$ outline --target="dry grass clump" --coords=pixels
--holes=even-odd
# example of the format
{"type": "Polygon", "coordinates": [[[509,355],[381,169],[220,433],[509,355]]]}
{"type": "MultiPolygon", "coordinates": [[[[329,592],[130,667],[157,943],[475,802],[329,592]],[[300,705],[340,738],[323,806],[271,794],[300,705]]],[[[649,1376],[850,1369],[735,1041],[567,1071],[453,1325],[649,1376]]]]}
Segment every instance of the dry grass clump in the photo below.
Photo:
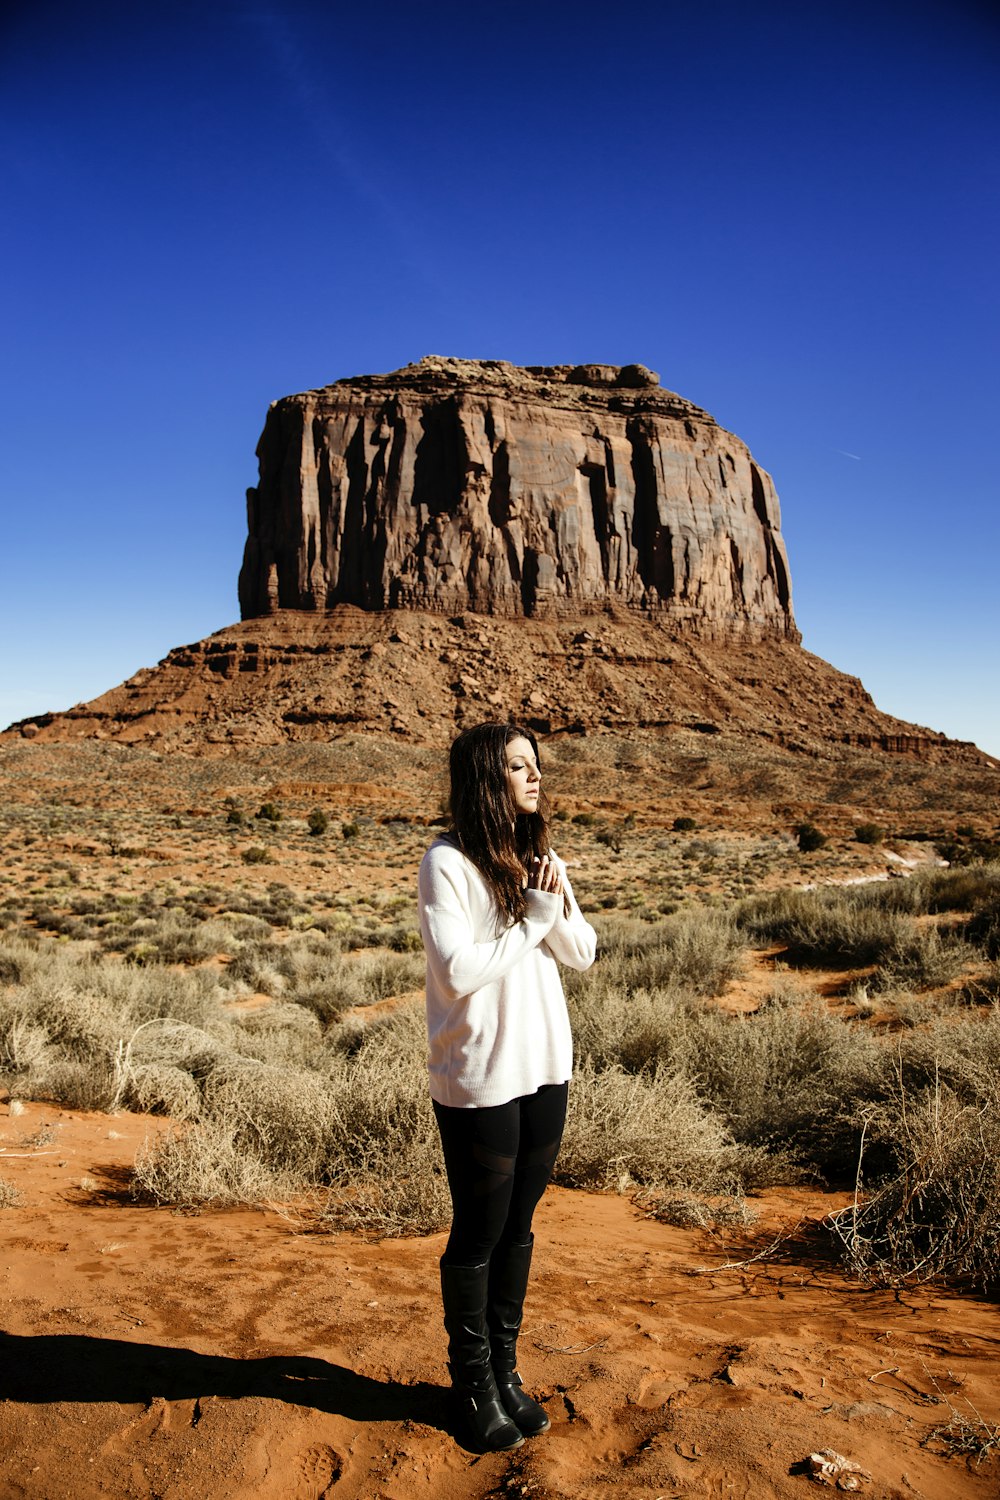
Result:
{"type": "MultiPolygon", "coordinates": [[[[728,1148],[734,1148],[724,1170],[746,1187],[798,1181],[806,1170],[839,1179],[852,1175],[859,1141],[858,1104],[879,1092],[885,1057],[877,1039],[860,1030],[851,1030],[822,1006],[808,1004],[799,996],[772,996],[754,1016],[733,1016],[705,1006],[688,992],[678,989],[622,991],[597,981],[593,992],[578,992],[571,1005],[578,1055],[602,1080],[616,1069],[648,1078],[660,1069],[688,1080],[703,1110],[722,1128],[728,1148]]],[[[708,1192],[707,1184],[694,1178],[689,1185],[708,1192]]]]}
{"type": "Polygon", "coordinates": [[[146,1147],[136,1162],[136,1191],[161,1203],[255,1203],[324,1188],[323,1217],[338,1225],[382,1234],[432,1231],[447,1223],[449,1203],[424,1067],[425,1037],[422,1017],[405,1008],[357,1038],[353,1048],[328,1048],[317,1056],[313,1072],[232,1057],[213,1070],[206,1080],[201,1112],[194,1123],[146,1147]]]}
{"type": "Polygon", "coordinates": [[[1000,960],[1000,892],[993,892],[976,910],[965,925],[965,936],[967,941],[981,948],[991,960],[1000,960]]]}
{"type": "Polygon", "coordinates": [[[998,941],[996,874],[992,867],[977,870],[937,871],[901,880],[850,888],[829,888],[810,891],[788,890],[742,902],[736,915],[742,928],[757,941],[785,944],[784,959],[795,964],[837,967],[877,966],[872,982],[876,989],[931,989],[951,983],[976,956],[994,957],[998,941]],[[967,908],[975,903],[972,916],[959,928],[918,925],[915,915],[967,908]]]}
{"type": "MultiPolygon", "coordinates": [[[[913,920],[917,909],[962,898],[961,915],[989,913],[994,875],[967,869],[952,883],[939,871],[904,911],[893,906],[897,883],[857,891],[794,893],[743,904],[735,915],[717,907],[687,908],[661,920],[601,917],[599,960],[587,974],[565,973],[577,1047],[577,1069],[558,1176],[565,1183],[636,1190],[649,1210],[677,1222],[722,1222],[747,1213],[743,1194],[812,1173],[838,1184],[853,1181],[861,1158],[865,1179],[853,1220],[837,1222],[853,1264],[870,1276],[996,1275],[1000,1258],[995,1220],[1000,1011],[960,1024],[956,1008],[893,1039],[843,1019],[795,989],[774,993],[754,1015],[732,1016],[705,1002],[739,972],[748,936],[792,932],[803,953],[878,952],[875,986],[937,983],[972,951],[956,931],[913,920]]],[[[420,954],[369,946],[344,952],[352,926],[312,924],[273,889],[266,899],[289,920],[281,941],[256,913],[223,916],[198,892],[184,906],[184,919],[202,923],[201,952],[226,936],[228,961],[168,969],[160,962],[126,963],[48,939],[0,937],[0,1079],[24,1096],[170,1114],[176,1127],[139,1154],[135,1190],[163,1204],[250,1203],[319,1194],[329,1222],[382,1234],[428,1231],[448,1222],[448,1195],[426,1082],[424,1022],[420,1006],[401,1002],[372,1011],[374,1002],[416,991],[424,974],[420,954]],[[252,991],[270,994],[270,1002],[236,1005],[252,991]]],[[[385,901],[363,918],[366,932],[404,924],[401,907],[385,901]]],[[[157,924],[137,936],[187,932],[182,922],[139,913],[132,920],[157,924]]]]}
{"type": "Polygon", "coordinates": [[[332,1188],[324,1215],[339,1226],[379,1233],[426,1233],[446,1226],[451,1212],[438,1135],[426,1081],[426,1029],[421,1008],[405,1007],[367,1031],[339,1074],[331,1158],[326,1179],[332,1188]]]}
{"type": "Polygon", "coordinates": [[[739,1194],[724,1196],[699,1195],[688,1191],[658,1192],[646,1190],[635,1194],[633,1200],[646,1216],[676,1227],[687,1228],[747,1228],[757,1222],[758,1214],[739,1194]]]}
{"type": "Polygon", "coordinates": [[[855,967],[879,963],[906,950],[916,935],[916,926],[908,915],[858,900],[851,890],[827,888],[812,891],[786,890],[764,897],[754,897],[741,904],[738,917],[745,931],[760,942],[785,944],[787,960],[803,964],[855,967]]]}
{"type": "Polygon", "coordinates": [[[571,1006],[581,1064],[574,1090],[578,1095],[560,1170],[568,1181],[680,1188],[700,1202],[718,1192],[731,1194],[818,1173],[835,1185],[853,1181],[863,1148],[867,1191],[859,1200],[857,1224],[842,1234],[857,1268],[867,1263],[871,1276],[960,1275],[987,1279],[998,1272],[1000,1101],[1000,1011],[968,1026],[943,1015],[893,1042],[794,992],[770,995],[754,1015],[734,1016],[705,1005],[678,984],[629,989],[630,961],[655,948],[655,935],[622,927],[607,966],[603,959],[574,985],[571,1006]],[[933,1130],[925,1102],[932,1085],[942,1091],[933,1130]]]}
{"type": "Polygon", "coordinates": [[[706,1192],[730,1192],[740,1179],[738,1155],[721,1121],[706,1111],[689,1077],[662,1065],[647,1073],[629,1073],[615,1065],[599,1069],[588,1059],[578,1068],[570,1095],[570,1107],[556,1171],[557,1180],[567,1185],[625,1189],[634,1185],[699,1189],[706,1192]]]}
{"type": "Polygon", "coordinates": [[[991,1099],[969,1104],[941,1083],[909,1095],[901,1086],[890,1106],[871,1114],[868,1123],[873,1142],[894,1159],[894,1169],[861,1194],[852,1207],[830,1217],[830,1228],[842,1244],[846,1263],[862,1279],[883,1286],[899,1287],[940,1277],[964,1279],[985,1287],[1000,1277],[1000,1094],[995,1086],[991,1099]]]}
{"type": "Polygon", "coordinates": [[[597,918],[595,924],[599,939],[599,958],[595,969],[580,977],[570,970],[565,976],[567,993],[578,993],[595,985],[629,993],[637,990],[681,987],[698,996],[718,995],[741,970],[747,945],[731,914],[714,908],[684,910],[653,924],[627,918],[597,918]]]}
{"type": "Polygon", "coordinates": [[[808,1171],[836,1182],[853,1175],[859,1141],[858,1110],[863,1103],[882,1096],[888,1079],[885,1052],[876,1038],[862,1028],[851,1028],[819,1004],[802,1001],[801,997],[777,994],[764,1002],[757,1013],[746,1017],[704,1011],[687,1026],[677,1058],[697,1081],[699,1094],[741,1146],[763,1153],[768,1161],[770,1182],[794,1182],[808,1171]]]}
{"type": "Polygon", "coordinates": [[[0,1178],[0,1209],[15,1207],[22,1201],[22,1195],[17,1187],[5,1179],[0,1178]]]}

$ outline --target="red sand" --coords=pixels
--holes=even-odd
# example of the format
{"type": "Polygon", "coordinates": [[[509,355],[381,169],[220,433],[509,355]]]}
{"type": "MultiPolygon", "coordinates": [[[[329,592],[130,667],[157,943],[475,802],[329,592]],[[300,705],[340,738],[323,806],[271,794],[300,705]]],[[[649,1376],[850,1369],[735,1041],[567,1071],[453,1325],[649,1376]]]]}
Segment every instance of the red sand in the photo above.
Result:
{"type": "MultiPolygon", "coordinates": [[[[156,1120],[88,1115],[32,1103],[16,1118],[0,1105],[0,1175],[21,1188],[22,1203],[4,1211],[0,1498],[246,1500],[400,1500],[479,1497],[807,1497],[816,1486],[795,1468],[818,1448],[831,1447],[871,1472],[863,1494],[947,1500],[997,1494],[998,1459],[975,1465],[921,1444],[954,1414],[1000,1420],[1000,1314],[992,1302],[933,1289],[900,1297],[858,1288],[798,1234],[785,1242],[776,1258],[741,1269],[691,1273],[749,1253],[706,1232],[663,1227],[617,1197],[552,1190],[538,1211],[536,1264],[521,1347],[524,1379],[550,1410],[553,1430],[509,1455],[476,1456],[459,1441],[446,1388],[436,1270],[443,1236],[371,1243],[349,1234],[311,1232],[275,1210],[182,1214],[132,1205],[123,1190],[137,1145],[156,1120]]],[[[818,1193],[798,1189],[765,1197],[757,1242],[831,1207],[818,1193]]]]}

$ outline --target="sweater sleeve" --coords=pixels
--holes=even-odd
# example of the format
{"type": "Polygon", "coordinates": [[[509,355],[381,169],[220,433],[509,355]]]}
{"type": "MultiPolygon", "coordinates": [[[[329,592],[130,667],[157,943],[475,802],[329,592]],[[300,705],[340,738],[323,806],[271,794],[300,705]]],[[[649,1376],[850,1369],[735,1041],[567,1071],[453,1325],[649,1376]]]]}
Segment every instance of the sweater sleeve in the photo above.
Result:
{"type": "Polygon", "coordinates": [[[428,964],[441,991],[451,1000],[459,999],[503,977],[531,950],[543,942],[556,921],[562,902],[553,892],[526,891],[527,916],[492,940],[477,942],[465,884],[467,877],[451,860],[435,859],[432,850],[421,863],[418,885],[420,923],[428,964]]]}
{"type": "Polygon", "coordinates": [[[594,961],[596,950],[596,934],[593,928],[585,919],[576,901],[566,870],[565,864],[556,857],[562,877],[563,889],[569,905],[569,915],[565,913],[564,903],[560,897],[556,920],[545,939],[545,945],[554,958],[568,967],[582,971],[588,969],[594,961]]]}

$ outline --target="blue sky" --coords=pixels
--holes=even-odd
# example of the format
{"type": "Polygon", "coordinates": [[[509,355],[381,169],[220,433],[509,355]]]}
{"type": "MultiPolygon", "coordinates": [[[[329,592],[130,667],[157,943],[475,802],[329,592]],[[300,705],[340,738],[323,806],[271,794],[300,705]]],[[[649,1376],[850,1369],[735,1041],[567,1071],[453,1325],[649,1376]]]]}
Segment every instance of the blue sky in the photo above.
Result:
{"type": "Polygon", "coordinates": [[[779,488],[803,644],[863,680],[881,708],[1000,753],[997,464],[1000,25],[994,5],[971,3],[661,3],[532,5],[276,3],[21,3],[0,22],[0,160],[7,225],[0,247],[4,310],[0,721],[88,699],[180,645],[232,622],[256,443],[270,400],[351,374],[394,369],[429,353],[542,362],[642,362],[744,439],[779,488]]]}

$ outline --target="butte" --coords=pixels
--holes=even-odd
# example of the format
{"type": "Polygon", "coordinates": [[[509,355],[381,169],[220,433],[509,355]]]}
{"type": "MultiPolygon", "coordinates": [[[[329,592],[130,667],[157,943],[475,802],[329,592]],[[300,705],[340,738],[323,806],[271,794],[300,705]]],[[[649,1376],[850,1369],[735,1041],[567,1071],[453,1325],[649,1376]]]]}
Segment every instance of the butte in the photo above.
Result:
{"type": "MultiPolygon", "coordinates": [[[[825,809],[828,822],[949,802],[957,807],[996,799],[998,763],[972,745],[880,713],[860,682],[803,649],[793,616],[791,580],[775,486],[742,442],[640,365],[519,367],[503,362],[430,357],[391,374],[350,378],[273,403],[258,446],[259,481],[248,493],[248,532],[239,583],[241,621],[170,654],[89,703],[13,725],[5,737],[45,743],[99,739],[153,751],[236,756],[286,746],[314,792],[366,758],[361,746],[377,738],[387,793],[402,767],[427,769],[458,727],[488,717],[515,717],[551,740],[574,741],[582,798],[602,771],[642,772],[630,801],[650,812],[678,786],[714,816],[767,822],[825,809]],[[332,752],[328,767],[305,755],[306,745],[332,752]]],[[[604,807],[621,795],[621,773],[606,783],[604,807]]]]}

